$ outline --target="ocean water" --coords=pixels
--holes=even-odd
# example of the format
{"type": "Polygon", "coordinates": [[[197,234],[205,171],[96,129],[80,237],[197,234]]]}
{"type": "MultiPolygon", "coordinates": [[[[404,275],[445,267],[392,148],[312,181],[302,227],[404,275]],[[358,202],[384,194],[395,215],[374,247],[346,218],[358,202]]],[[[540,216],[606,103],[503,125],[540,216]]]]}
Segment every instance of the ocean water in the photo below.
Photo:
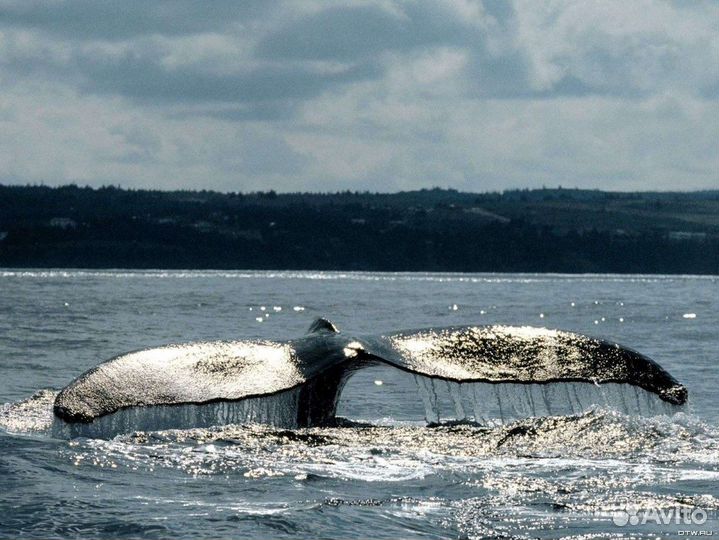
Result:
{"type": "Polygon", "coordinates": [[[580,275],[344,273],[284,271],[269,272],[0,270],[0,404],[0,534],[4,538],[670,538],[701,533],[719,535],[719,376],[719,277],[580,275]],[[426,426],[420,391],[411,375],[378,366],[355,373],[342,394],[338,414],[354,421],[341,428],[284,429],[256,424],[127,433],[108,439],[55,439],[45,431],[54,393],[96,363],[125,351],[173,342],[251,338],[284,339],[300,336],[316,316],[328,317],[347,333],[373,333],[410,328],[472,324],[530,325],[571,330],[614,340],[649,355],[687,386],[691,398],[685,411],[655,416],[597,406],[579,414],[524,418],[484,424],[447,422],[434,428],[426,426]],[[682,517],[692,512],[696,522],[685,524],[682,517]]]}

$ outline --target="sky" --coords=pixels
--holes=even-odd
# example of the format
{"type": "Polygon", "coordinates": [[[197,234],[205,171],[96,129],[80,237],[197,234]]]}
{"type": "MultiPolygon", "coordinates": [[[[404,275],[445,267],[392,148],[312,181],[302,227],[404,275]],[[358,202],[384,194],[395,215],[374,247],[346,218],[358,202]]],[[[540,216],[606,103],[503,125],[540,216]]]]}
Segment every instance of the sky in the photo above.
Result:
{"type": "Polygon", "coordinates": [[[126,188],[306,191],[365,190],[387,192],[440,186],[475,192],[557,186],[612,190],[674,190],[719,189],[719,1],[573,0],[499,0],[291,2],[217,0],[213,2],[125,0],[0,0],[0,184],[119,185],[126,188]]]}

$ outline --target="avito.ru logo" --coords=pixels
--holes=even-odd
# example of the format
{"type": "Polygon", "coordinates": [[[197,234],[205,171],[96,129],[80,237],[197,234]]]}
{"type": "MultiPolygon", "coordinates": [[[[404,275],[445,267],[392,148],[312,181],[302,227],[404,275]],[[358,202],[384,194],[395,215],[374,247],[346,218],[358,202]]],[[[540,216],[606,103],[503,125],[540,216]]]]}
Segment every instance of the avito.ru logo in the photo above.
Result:
{"type": "MultiPolygon", "coordinates": [[[[635,508],[629,507],[614,514],[613,519],[614,524],[618,526],[635,525],[642,525],[650,523],[661,525],[681,524],[690,525],[703,525],[707,520],[708,516],[706,511],[700,508],[678,507],[666,508],[647,508],[639,511],[635,508]]],[[[712,531],[700,531],[707,535],[712,535],[712,531]]]]}

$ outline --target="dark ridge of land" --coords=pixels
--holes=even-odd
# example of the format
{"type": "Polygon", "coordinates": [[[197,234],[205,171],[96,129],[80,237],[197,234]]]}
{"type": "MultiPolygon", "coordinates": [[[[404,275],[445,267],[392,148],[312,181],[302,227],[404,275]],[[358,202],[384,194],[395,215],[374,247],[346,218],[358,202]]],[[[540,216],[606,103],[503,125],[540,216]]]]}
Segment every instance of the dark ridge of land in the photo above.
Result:
{"type": "Polygon", "coordinates": [[[162,191],[80,187],[0,186],[0,267],[19,267],[283,269],[418,271],[569,272],[719,274],[719,190],[696,192],[649,192],[631,193],[568,189],[515,190],[498,193],[466,193],[440,188],[390,194],[361,192],[321,193],[221,193],[209,191],[162,191]]]}

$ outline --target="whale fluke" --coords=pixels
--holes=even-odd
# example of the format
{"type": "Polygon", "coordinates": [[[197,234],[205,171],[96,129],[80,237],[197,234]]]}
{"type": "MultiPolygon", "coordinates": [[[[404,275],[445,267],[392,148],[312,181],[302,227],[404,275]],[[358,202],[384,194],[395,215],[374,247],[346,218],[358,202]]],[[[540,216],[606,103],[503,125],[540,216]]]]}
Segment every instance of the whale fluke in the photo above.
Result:
{"type": "Polygon", "coordinates": [[[687,399],[687,390],[653,360],[633,350],[614,343],[570,332],[532,327],[476,326],[408,331],[366,339],[367,349],[383,361],[405,370],[431,377],[460,382],[547,384],[554,382],[624,383],[636,386],[655,394],[668,403],[681,406],[687,399]]]}
{"type": "MultiPolygon", "coordinates": [[[[384,363],[424,377],[459,382],[546,384],[561,382],[619,383],[644,389],[671,405],[683,405],[687,398],[687,390],[654,361],[637,352],[613,343],[568,332],[529,327],[477,326],[417,330],[370,336],[350,336],[340,333],[336,326],[326,319],[316,319],[302,338],[280,342],[261,340],[202,342],[174,345],[136,351],[115,357],[82,374],[59,393],[54,404],[54,415],[64,425],[94,425],[104,418],[125,410],[126,428],[131,430],[138,413],[156,408],[183,407],[189,423],[200,417],[194,406],[222,403],[222,423],[269,418],[271,410],[247,412],[252,399],[274,396],[283,403],[283,418],[290,416],[293,426],[310,426],[333,421],[340,392],[353,371],[372,364],[384,363]]],[[[203,420],[210,423],[218,419],[213,418],[203,420]]]]}

